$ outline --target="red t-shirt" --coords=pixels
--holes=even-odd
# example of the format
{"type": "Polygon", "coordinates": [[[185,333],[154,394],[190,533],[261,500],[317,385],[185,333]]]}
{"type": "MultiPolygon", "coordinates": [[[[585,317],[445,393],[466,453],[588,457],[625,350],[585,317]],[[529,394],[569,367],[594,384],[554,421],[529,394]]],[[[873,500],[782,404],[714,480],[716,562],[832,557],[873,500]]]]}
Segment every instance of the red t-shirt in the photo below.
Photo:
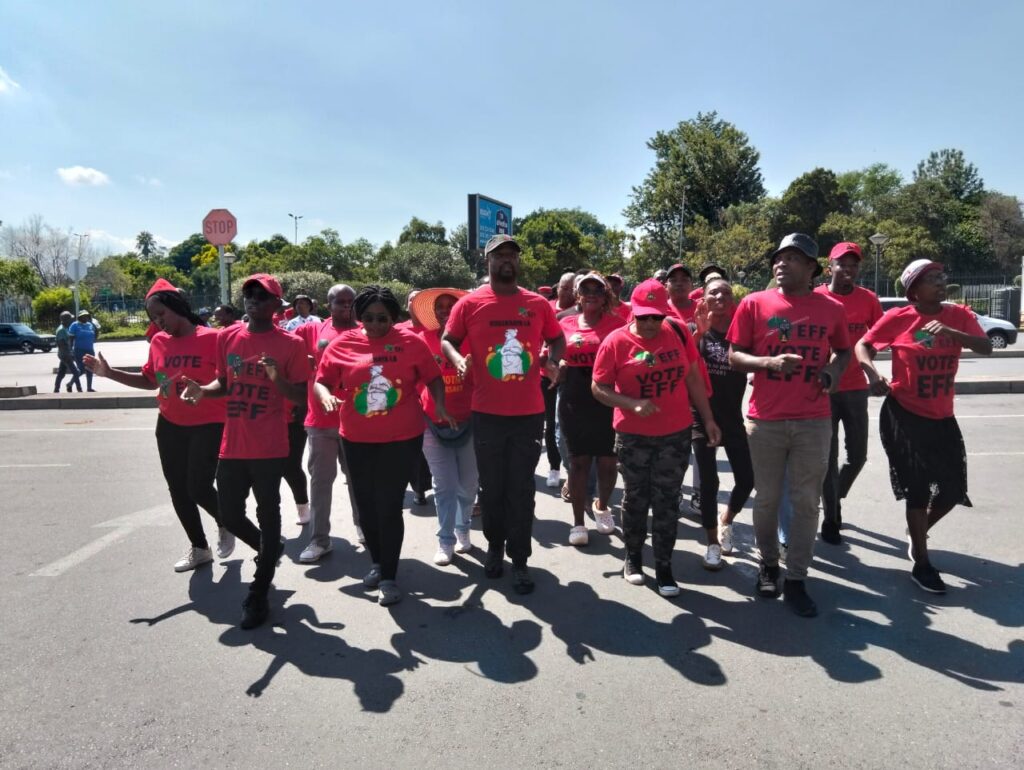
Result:
{"type": "Polygon", "coordinates": [[[676,325],[683,333],[685,344],[665,320],[657,337],[647,340],[631,331],[628,325],[611,332],[599,346],[593,370],[594,382],[614,387],[618,393],[637,399],[650,399],[660,410],[647,417],[639,417],[635,412],[614,408],[613,426],[617,432],[653,436],[669,435],[685,429],[692,424],[691,406],[685,381],[686,373],[700,356],[689,332],[681,323],[676,325]]]}
{"type": "Polygon", "coordinates": [[[425,342],[411,330],[394,327],[381,338],[368,338],[363,329],[354,329],[341,334],[325,348],[315,379],[341,398],[339,433],[350,442],[381,443],[410,439],[423,434],[425,427],[422,408],[417,393],[417,385],[428,383],[440,376],[440,369],[425,342]]]}
{"type": "MultiPolygon", "coordinates": [[[[291,332],[304,341],[307,355],[313,355],[317,368],[327,344],[350,329],[336,329],[331,318],[319,323],[311,323],[303,325],[291,332]]],[[[304,424],[307,427],[331,429],[337,430],[339,426],[339,413],[336,411],[329,413],[324,412],[315,394],[314,389],[311,384],[308,389],[307,408],[304,424]]]]}
{"type": "Polygon", "coordinates": [[[540,382],[540,354],[543,341],[561,336],[562,332],[551,305],[539,295],[521,288],[513,295],[497,295],[489,285],[460,298],[453,308],[445,330],[459,340],[468,340],[472,356],[473,378],[472,411],[507,416],[537,414],[545,411],[540,382]]]}
{"type": "MultiPolygon", "coordinates": [[[[881,305],[875,292],[856,286],[850,294],[844,295],[831,292],[828,285],[820,285],[814,290],[842,304],[846,313],[850,345],[854,346],[882,315],[881,305]]],[[[865,390],[868,386],[866,377],[854,355],[848,365],[840,380],[838,391],[865,390]]]]}
{"type": "Polygon", "coordinates": [[[669,303],[669,307],[673,314],[675,316],[687,324],[695,322],[694,321],[696,306],[696,302],[692,302],[688,307],[680,309],[675,304],[670,301],[669,303]]]}
{"type": "Polygon", "coordinates": [[[973,336],[985,336],[972,311],[964,306],[944,304],[938,315],[921,315],[913,305],[888,311],[863,337],[863,341],[878,350],[892,348],[892,396],[907,410],[924,417],[940,419],[952,416],[954,412],[954,380],[958,369],[962,344],[943,335],[935,336],[923,331],[921,327],[936,319],[949,327],[973,336]]]}
{"type": "Polygon", "coordinates": [[[580,323],[583,319],[583,315],[579,314],[562,318],[559,322],[566,339],[566,346],[563,358],[567,365],[573,367],[593,367],[597,352],[601,342],[614,330],[623,326],[625,322],[617,315],[613,313],[604,313],[595,328],[581,328],[580,323]]]}
{"type": "MultiPolygon", "coordinates": [[[[472,371],[468,372],[465,380],[459,377],[457,371],[441,350],[441,330],[430,331],[421,328],[420,335],[440,368],[445,386],[445,406],[450,416],[460,423],[469,419],[471,414],[472,384],[472,371]]],[[[421,404],[424,411],[431,421],[436,423],[440,422],[436,413],[436,404],[428,389],[423,386],[420,393],[421,404]]],[[[461,351],[464,356],[469,352],[469,342],[464,340],[461,351]]]]}
{"type": "Polygon", "coordinates": [[[632,314],[632,309],[630,303],[626,302],[621,302],[614,308],[614,312],[626,323],[630,321],[632,314]]]}
{"type": "Polygon", "coordinates": [[[287,424],[292,403],[281,395],[258,361],[265,354],[276,362],[279,375],[288,383],[304,383],[310,379],[310,370],[303,342],[296,336],[276,326],[267,332],[251,333],[246,324],[234,324],[218,333],[217,377],[227,379],[225,428],[219,456],[223,459],[261,459],[285,457],[289,454],[287,424]]]}
{"type": "Polygon", "coordinates": [[[790,420],[829,417],[831,413],[830,400],[822,393],[818,375],[822,368],[828,364],[832,350],[844,350],[850,347],[845,312],[840,304],[818,293],[790,297],[776,289],[751,293],[740,302],[726,337],[733,346],[743,348],[756,356],[773,356],[785,353],[800,354],[803,359],[790,374],[760,369],[755,373],[749,411],[750,418],[766,420],[790,420]]]}
{"type": "Polygon", "coordinates": [[[158,386],[158,405],[161,415],[170,422],[178,425],[189,426],[225,422],[225,406],[222,398],[202,399],[195,406],[183,402],[180,397],[185,386],[184,377],[202,384],[210,383],[216,375],[218,332],[208,327],[196,326],[194,335],[175,337],[159,330],[151,340],[148,359],[140,371],[152,383],[158,386]]]}

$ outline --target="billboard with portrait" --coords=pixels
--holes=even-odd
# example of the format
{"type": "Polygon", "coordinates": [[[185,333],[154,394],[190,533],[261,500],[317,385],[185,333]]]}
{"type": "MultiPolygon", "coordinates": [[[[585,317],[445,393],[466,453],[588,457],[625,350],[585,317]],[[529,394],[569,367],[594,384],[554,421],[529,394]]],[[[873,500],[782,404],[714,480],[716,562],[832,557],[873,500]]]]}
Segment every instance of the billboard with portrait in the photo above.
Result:
{"type": "Polygon", "coordinates": [[[483,249],[489,239],[498,234],[507,234],[512,235],[512,209],[510,205],[479,194],[469,194],[468,199],[468,220],[470,249],[483,249]]]}

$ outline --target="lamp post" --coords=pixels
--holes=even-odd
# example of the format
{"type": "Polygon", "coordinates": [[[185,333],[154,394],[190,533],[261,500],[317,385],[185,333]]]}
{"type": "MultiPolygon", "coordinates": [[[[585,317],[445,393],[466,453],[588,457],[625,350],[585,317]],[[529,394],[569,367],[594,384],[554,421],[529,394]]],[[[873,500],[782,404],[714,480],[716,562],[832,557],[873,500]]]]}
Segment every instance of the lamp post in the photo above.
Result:
{"type": "Polygon", "coordinates": [[[876,294],[878,293],[879,275],[879,267],[882,251],[884,247],[890,239],[889,236],[879,232],[877,232],[869,237],[870,242],[875,246],[874,290],[876,294]]]}
{"type": "Polygon", "coordinates": [[[228,302],[231,302],[231,267],[233,263],[237,258],[235,254],[230,252],[224,254],[223,260],[226,266],[227,276],[228,302]]]}
{"type": "Polygon", "coordinates": [[[75,318],[77,319],[80,308],[80,301],[79,282],[82,277],[82,269],[83,239],[88,238],[89,234],[72,233],[73,236],[78,238],[78,254],[72,266],[73,275],[71,276],[74,280],[73,287],[73,294],[75,309],[75,318]]]}
{"type": "Polygon", "coordinates": [[[304,215],[295,215],[289,212],[288,216],[292,218],[294,222],[294,243],[297,247],[297,234],[298,222],[304,215]]]}

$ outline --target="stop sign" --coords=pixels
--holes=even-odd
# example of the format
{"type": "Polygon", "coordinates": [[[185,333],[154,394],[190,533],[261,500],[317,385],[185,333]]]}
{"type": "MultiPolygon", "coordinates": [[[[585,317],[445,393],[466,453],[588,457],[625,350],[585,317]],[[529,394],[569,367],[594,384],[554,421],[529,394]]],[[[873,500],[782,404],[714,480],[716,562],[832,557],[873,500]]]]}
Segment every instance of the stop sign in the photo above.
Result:
{"type": "Polygon", "coordinates": [[[237,236],[237,219],[226,209],[214,209],[209,212],[203,221],[203,235],[211,245],[222,246],[228,245],[237,236]]]}

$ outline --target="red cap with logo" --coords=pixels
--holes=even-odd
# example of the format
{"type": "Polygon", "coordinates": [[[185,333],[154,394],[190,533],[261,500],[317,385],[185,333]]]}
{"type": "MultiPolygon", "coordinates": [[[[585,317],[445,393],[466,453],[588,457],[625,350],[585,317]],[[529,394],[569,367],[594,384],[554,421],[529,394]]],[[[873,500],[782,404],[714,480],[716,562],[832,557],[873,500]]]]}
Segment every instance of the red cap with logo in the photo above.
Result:
{"type": "Polygon", "coordinates": [[[829,261],[837,261],[847,254],[853,254],[859,262],[863,259],[861,248],[857,243],[851,242],[842,242],[835,245],[831,250],[829,256],[829,261]]]}
{"type": "Polygon", "coordinates": [[[671,314],[667,290],[661,282],[655,279],[649,279],[642,282],[635,287],[631,295],[631,304],[633,316],[656,315],[667,316],[671,314]]]}
{"type": "Polygon", "coordinates": [[[283,295],[283,291],[281,286],[277,279],[269,274],[261,273],[259,274],[254,274],[248,277],[243,284],[243,289],[251,283],[256,282],[261,286],[270,294],[281,299],[283,295]]]}

